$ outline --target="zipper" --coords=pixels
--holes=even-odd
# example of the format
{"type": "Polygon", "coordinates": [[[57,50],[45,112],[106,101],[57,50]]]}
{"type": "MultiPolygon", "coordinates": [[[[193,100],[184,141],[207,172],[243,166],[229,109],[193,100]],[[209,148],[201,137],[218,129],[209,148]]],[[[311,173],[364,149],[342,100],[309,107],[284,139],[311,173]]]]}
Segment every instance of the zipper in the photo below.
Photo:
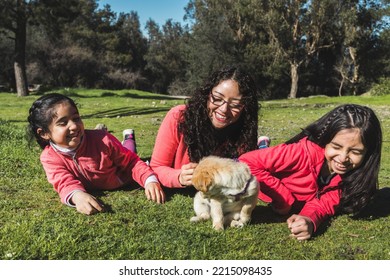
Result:
{"type": "Polygon", "coordinates": [[[78,163],[77,158],[76,160],[76,155],[75,153],[72,157],[72,159],[77,168],[84,178],[88,181],[87,177],[83,171],[78,163]]]}

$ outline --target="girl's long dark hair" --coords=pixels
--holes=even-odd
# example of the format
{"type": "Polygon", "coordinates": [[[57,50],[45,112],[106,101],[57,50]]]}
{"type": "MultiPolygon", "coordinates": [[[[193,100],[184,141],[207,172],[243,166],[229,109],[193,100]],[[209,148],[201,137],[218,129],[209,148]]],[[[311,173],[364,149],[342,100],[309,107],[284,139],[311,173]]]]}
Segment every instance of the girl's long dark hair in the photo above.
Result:
{"type": "Polygon", "coordinates": [[[300,133],[285,143],[294,143],[307,136],[309,140],[324,148],[330,142],[336,134],[343,129],[358,128],[360,132],[361,139],[366,149],[366,153],[363,162],[358,168],[353,170],[342,176],[342,180],[339,185],[341,190],[341,198],[339,208],[346,213],[356,214],[367,205],[372,198],[378,188],[378,176],[380,167],[382,138],[382,132],[380,122],[372,109],[365,106],[350,104],[346,104],[337,107],[319,119],[308,126],[300,133]]]}
{"type": "Polygon", "coordinates": [[[258,103],[258,93],[257,88],[252,78],[247,74],[237,67],[230,67],[213,73],[209,80],[204,86],[196,90],[193,96],[189,99],[182,119],[179,125],[179,132],[184,133],[184,141],[188,147],[188,151],[191,162],[199,162],[202,157],[210,155],[217,155],[222,157],[235,158],[246,152],[256,149],[257,140],[258,114],[260,107],[258,103]],[[237,82],[242,99],[243,108],[240,117],[236,122],[221,130],[216,130],[213,126],[208,115],[207,103],[211,90],[222,81],[231,79],[237,82]]]}
{"type": "Polygon", "coordinates": [[[42,96],[35,101],[32,105],[29,110],[27,132],[28,141],[32,142],[34,138],[42,149],[46,147],[50,142],[41,137],[38,133],[38,129],[42,129],[42,133],[49,133],[49,126],[51,123],[56,112],[55,109],[55,105],[63,103],[69,103],[73,107],[77,109],[75,102],[70,98],[64,95],[56,93],[51,93],[42,96]]]}

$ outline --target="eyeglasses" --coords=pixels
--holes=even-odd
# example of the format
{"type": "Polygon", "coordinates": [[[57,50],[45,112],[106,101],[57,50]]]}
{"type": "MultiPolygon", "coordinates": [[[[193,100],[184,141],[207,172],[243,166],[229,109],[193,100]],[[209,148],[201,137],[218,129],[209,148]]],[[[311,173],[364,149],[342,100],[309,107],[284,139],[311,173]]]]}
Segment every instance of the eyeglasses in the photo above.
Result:
{"type": "Polygon", "coordinates": [[[227,103],[228,107],[233,111],[237,112],[241,110],[244,106],[243,104],[239,103],[232,103],[224,100],[223,98],[219,97],[216,96],[211,93],[210,94],[210,99],[211,103],[217,106],[221,106],[227,103]]]}

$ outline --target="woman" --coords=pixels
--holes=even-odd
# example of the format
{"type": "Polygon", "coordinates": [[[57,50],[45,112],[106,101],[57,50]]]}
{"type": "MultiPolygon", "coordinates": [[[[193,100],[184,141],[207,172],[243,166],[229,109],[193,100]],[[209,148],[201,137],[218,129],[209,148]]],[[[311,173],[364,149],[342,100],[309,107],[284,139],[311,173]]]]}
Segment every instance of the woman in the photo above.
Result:
{"type": "Polygon", "coordinates": [[[152,156],[150,165],[157,175],[163,186],[171,188],[182,188],[192,185],[192,177],[193,171],[200,159],[209,155],[214,155],[231,158],[237,158],[242,154],[257,148],[258,113],[259,109],[257,88],[252,78],[237,67],[230,67],[213,73],[205,85],[196,91],[186,105],[178,105],[170,110],[163,121],[158,132],[152,156]]]}

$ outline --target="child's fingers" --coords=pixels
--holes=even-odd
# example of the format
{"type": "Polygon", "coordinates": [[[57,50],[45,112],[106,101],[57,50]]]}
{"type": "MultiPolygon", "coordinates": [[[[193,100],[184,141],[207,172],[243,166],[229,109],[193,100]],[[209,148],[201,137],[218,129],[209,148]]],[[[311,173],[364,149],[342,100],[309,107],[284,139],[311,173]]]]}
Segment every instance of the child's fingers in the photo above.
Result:
{"type": "Polygon", "coordinates": [[[104,206],[97,201],[96,198],[89,194],[82,192],[80,192],[80,194],[77,199],[76,208],[78,212],[88,215],[91,215],[100,212],[104,211],[104,206]]]}
{"type": "Polygon", "coordinates": [[[165,192],[164,194],[163,190],[158,190],[158,198],[157,202],[163,204],[161,203],[165,203],[165,192]]]}
{"type": "Polygon", "coordinates": [[[311,235],[313,231],[313,226],[312,222],[309,221],[309,219],[303,216],[297,215],[292,215],[287,221],[288,225],[288,229],[289,227],[291,233],[290,236],[297,239],[298,240],[306,240],[311,238],[311,235]]]}
{"type": "Polygon", "coordinates": [[[104,206],[100,204],[97,200],[93,199],[90,203],[93,208],[95,209],[99,212],[100,212],[104,210],[104,206]]]}
{"type": "Polygon", "coordinates": [[[293,215],[287,219],[287,222],[288,228],[291,228],[292,225],[295,220],[296,220],[297,216],[295,213],[294,215],[293,215]]]}
{"type": "Polygon", "coordinates": [[[310,238],[310,235],[307,233],[302,233],[298,234],[290,234],[290,237],[293,238],[294,238],[300,241],[306,240],[310,238]]]}
{"type": "Polygon", "coordinates": [[[306,240],[310,238],[311,236],[308,230],[307,226],[303,225],[299,225],[293,228],[292,227],[290,236],[297,239],[298,240],[306,240]]]}
{"type": "Polygon", "coordinates": [[[87,215],[91,215],[102,211],[104,209],[101,207],[95,207],[92,205],[88,203],[88,204],[81,206],[77,207],[77,209],[79,212],[87,215]]]}
{"type": "Polygon", "coordinates": [[[295,234],[299,234],[299,233],[307,231],[308,228],[306,223],[304,219],[300,219],[295,221],[291,224],[290,229],[291,233],[295,234]]]}
{"type": "Polygon", "coordinates": [[[150,188],[146,189],[145,188],[145,193],[148,200],[151,200],[156,202],[160,204],[164,203],[165,201],[165,194],[161,188],[154,188],[148,189],[150,188]]]}
{"type": "Polygon", "coordinates": [[[299,220],[297,221],[292,223],[290,229],[291,233],[290,236],[297,239],[298,240],[306,240],[310,238],[311,236],[308,230],[308,227],[304,220],[299,220]]]}

